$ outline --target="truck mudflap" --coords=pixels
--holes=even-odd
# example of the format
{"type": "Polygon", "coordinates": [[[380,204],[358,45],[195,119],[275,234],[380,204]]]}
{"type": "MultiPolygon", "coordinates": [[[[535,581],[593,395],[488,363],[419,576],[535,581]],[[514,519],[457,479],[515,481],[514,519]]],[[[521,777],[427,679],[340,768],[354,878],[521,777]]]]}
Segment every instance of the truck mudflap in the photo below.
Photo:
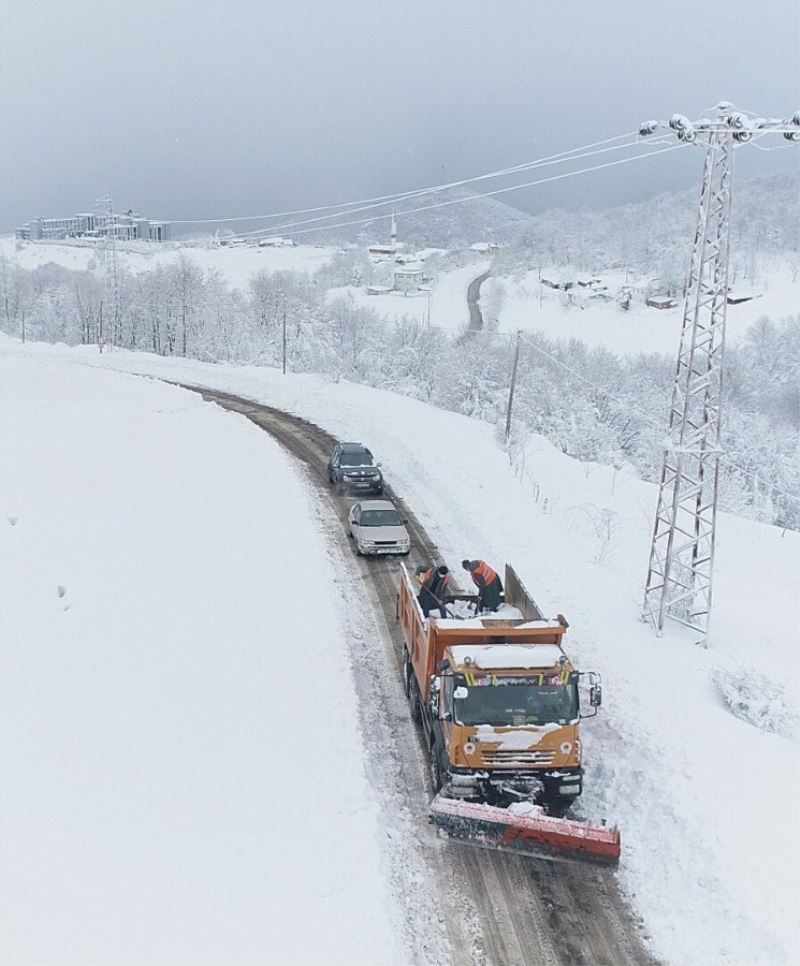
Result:
{"type": "Polygon", "coordinates": [[[611,866],[618,865],[621,851],[620,833],[617,828],[550,816],[533,805],[529,812],[446,798],[438,794],[430,805],[429,820],[453,838],[472,842],[480,846],[534,855],[553,860],[588,862],[611,866]]]}

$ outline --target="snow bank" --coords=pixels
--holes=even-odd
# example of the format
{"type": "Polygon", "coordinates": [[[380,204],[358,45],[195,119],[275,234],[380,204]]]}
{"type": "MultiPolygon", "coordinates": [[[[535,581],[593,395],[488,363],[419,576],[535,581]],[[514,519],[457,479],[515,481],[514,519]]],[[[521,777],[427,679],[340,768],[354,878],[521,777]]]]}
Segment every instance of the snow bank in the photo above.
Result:
{"type": "Polygon", "coordinates": [[[658,957],[675,964],[773,964],[793,961],[796,945],[797,800],[800,784],[797,746],[782,736],[764,732],[731,713],[713,682],[714,668],[741,666],[780,681],[794,697],[800,676],[797,658],[799,535],[720,513],[714,620],[708,651],[695,647],[681,627],[670,627],[660,640],[638,620],[656,488],[620,471],[571,461],[540,437],[530,440],[524,472],[515,473],[489,426],[387,392],[253,368],[216,367],[142,355],[32,346],[23,351],[5,340],[6,351],[139,371],[237,391],[314,420],[340,438],[363,438],[382,458],[387,478],[410,503],[449,562],[478,554],[496,565],[511,561],[546,613],[563,612],[571,622],[565,649],[581,666],[604,674],[605,708],[582,729],[587,771],[582,809],[587,816],[619,824],[624,839],[620,881],[645,923],[658,957]],[[604,564],[595,563],[598,536],[575,509],[588,504],[609,510],[617,524],[604,564]]]}
{"type": "Polygon", "coordinates": [[[386,963],[406,960],[395,936],[396,911],[384,880],[384,834],[365,772],[339,594],[312,498],[279,446],[252,425],[176,388],[112,373],[76,369],[53,356],[0,352],[0,429],[6,460],[0,479],[0,829],[0,960],[4,963],[320,963],[386,963]],[[308,606],[307,587],[314,586],[314,608],[308,606]]]}

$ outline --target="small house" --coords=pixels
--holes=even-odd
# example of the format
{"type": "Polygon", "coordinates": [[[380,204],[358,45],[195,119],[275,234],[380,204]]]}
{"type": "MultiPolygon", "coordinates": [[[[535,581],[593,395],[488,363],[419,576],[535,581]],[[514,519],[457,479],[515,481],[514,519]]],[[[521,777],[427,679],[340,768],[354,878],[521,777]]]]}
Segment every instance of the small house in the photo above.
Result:
{"type": "Polygon", "coordinates": [[[663,295],[656,295],[647,297],[645,301],[646,305],[661,310],[666,310],[675,307],[677,303],[674,298],[663,295]]]}
{"type": "Polygon", "coordinates": [[[409,264],[396,265],[394,273],[394,286],[395,290],[406,294],[417,292],[423,283],[423,268],[421,264],[417,263],[407,263],[409,264]]]}
{"type": "Polygon", "coordinates": [[[729,289],[727,296],[727,304],[734,305],[745,303],[762,295],[752,287],[740,285],[733,289],[729,289]]]}

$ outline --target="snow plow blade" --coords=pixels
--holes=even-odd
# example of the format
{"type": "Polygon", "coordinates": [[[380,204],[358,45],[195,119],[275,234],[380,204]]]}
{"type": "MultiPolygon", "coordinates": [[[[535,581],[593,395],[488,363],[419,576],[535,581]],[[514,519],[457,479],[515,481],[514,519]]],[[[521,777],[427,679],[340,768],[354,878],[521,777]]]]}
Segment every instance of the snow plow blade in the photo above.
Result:
{"type": "Polygon", "coordinates": [[[430,807],[430,821],[447,832],[452,838],[472,841],[481,846],[522,853],[557,860],[588,862],[611,866],[618,865],[621,849],[619,829],[562,818],[557,818],[538,812],[531,814],[516,814],[504,808],[446,798],[437,795],[430,807]]]}

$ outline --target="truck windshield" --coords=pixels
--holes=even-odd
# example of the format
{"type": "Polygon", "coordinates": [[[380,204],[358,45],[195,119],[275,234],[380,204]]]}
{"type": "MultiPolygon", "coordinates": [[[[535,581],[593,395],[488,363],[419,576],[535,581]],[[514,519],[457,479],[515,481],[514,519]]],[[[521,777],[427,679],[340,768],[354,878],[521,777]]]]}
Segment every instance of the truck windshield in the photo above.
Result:
{"type": "Polygon", "coordinates": [[[511,726],[542,725],[551,723],[566,724],[578,719],[578,703],[577,686],[575,682],[564,684],[542,684],[527,682],[523,684],[506,684],[468,687],[467,697],[454,700],[454,717],[459,724],[470,725],[511,726]]]}

